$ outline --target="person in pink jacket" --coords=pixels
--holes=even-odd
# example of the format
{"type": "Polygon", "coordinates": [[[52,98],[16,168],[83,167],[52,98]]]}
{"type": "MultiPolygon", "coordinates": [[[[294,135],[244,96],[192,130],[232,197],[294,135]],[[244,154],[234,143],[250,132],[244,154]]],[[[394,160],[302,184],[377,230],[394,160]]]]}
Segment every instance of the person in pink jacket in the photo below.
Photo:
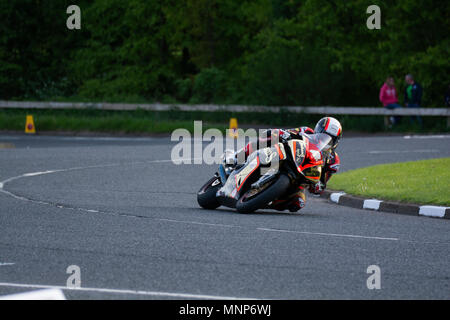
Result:
{"type": "MultiPolygon", "coordinates": [[[[388,77],[383,85],[380,90],[379,97],[380,102],[382,102],[383,106],[386,108],[391,109],[400,108],[401,106],[398,102],[398,96],[393,77],[388,77]]],[[[398,120],[400,120],[398,116],[394,117],[390,118],[392,124],[394,125],[400,121],[398,120]]]]}

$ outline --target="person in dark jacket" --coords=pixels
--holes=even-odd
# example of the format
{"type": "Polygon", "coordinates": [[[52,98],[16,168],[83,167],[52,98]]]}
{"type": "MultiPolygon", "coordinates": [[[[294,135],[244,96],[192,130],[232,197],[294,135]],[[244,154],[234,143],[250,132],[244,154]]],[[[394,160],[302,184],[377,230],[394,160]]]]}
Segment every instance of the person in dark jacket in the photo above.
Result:
{"type": "MultiPolygon", "coordinates": [[[[415,81],[413,76],[410,74],[405,75],[405,81],[407,85],[404,92],[405,100],[405,106],[409,108],[421,108],[422,91],[423,92],[421,85],[415,81]]],[[[411,122],[414,122],[414,118],[418,123],[422,127],[422,117],[418,116],[411,117],[411,122]]]]}
{"type": "Polygon", "coordinates": [[[447,91],[445,95],[445,105],[446,107],[450,107],[450,84],[447,89],[447,91]]]}

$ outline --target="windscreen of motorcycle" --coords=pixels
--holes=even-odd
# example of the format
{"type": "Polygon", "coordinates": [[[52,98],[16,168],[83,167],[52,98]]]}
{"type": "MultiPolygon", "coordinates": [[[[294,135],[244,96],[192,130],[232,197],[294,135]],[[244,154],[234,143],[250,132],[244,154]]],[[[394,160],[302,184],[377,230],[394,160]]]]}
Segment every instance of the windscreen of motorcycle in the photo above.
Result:
{"type": "Polygon", "coordinates": [[[322,133],[319,133],[315,134],[304,134],[308,139],[310,143],[314,144],[321,152],[326,152],[330,150],[332,146],[332,139],[328,134],[322,133]]]}

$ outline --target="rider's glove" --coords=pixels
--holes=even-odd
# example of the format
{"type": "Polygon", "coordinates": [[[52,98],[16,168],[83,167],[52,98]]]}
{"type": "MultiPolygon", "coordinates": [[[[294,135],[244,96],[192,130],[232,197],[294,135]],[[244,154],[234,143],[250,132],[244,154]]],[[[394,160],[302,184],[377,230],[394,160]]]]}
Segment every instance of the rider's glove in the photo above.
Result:
{"type": "Polygon", "coordinates": [[[226,150],[222,157],[222,162],[223,160],[224,165],[231,166],[232,166],[236,165],[237,161],[236,153],[234,151],[230,150],[226,150]]]}
{"type": "Polygon", "coordinates": [[[289,139],[290,137],[290,133],[288,131],[280,130],[280,138],[285,141],[289,139]]]}

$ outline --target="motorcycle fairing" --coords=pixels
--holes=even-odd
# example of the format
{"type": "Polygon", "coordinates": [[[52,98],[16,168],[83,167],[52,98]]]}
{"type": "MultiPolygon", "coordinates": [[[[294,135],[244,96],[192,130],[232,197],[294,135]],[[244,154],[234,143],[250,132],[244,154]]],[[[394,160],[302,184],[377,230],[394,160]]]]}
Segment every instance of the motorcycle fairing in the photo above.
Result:
{"type": "Polygon", "coordinates": [[[291,154],[294,161],[296,165],[298,171],[301,173],[302,171],[301,167],[303,163],[306,156],[307,144],[305,141],[297,139],[293,139],[288,141],[288,145],[291,151],[291,154]]]}
{"type": "Polygon", "coordinates": [[[288,142],[290,148],[292,153],[293,158],[297,167],[298,172],[302,174],[306,178],[311,181],[315,182],[319,181],[322,171],[323,160],[321,151],[315,144],[310,143],[308,139],[302,140],[297,139],[293,139],[288,142]]]}
{"type": "Polygon", "coordinates": [[[236,174],[234,179],[235,181],[235,185],[238,192],[242,187],[251,174],[260,166],[260,155],[256,153],[255,157],[250,157],[245,166],[237,173],[236,174]],[[252,158],[254,159],[249,159],[252,158]]]}
{"type": "Polygon", "coordinates": [[[252,173],[259,168],[260,164],[259,156],[259,152],[255,152],[250,155],[243,167],[240,168],[231,172],[223,187],[218,190],[216,195],[221,202],[230,205],[234,206],[234,202],[239,199],[239,191],[242,187],[245,182],[252,173]]]}
{"type": "MultiPolygon", "coordinates": [[[[281,160],[286,159],[286,152],[282,143],[279,143],[273,146],[261,149],[251,154],[243,167],[232,172],[228,178],[224,186],[217,191],[217,196],[221,198],[231,198],[238,201],[240,195],[240,191],[247,181],[254,173],[256,171],[262,167],[266,168],[270,165],[281,160]]],[[[273,169],[271,165],[269,169],[259,178],[262,179],[266,176],[276,174],[278,171],[278,165],[273,169]]]]}

